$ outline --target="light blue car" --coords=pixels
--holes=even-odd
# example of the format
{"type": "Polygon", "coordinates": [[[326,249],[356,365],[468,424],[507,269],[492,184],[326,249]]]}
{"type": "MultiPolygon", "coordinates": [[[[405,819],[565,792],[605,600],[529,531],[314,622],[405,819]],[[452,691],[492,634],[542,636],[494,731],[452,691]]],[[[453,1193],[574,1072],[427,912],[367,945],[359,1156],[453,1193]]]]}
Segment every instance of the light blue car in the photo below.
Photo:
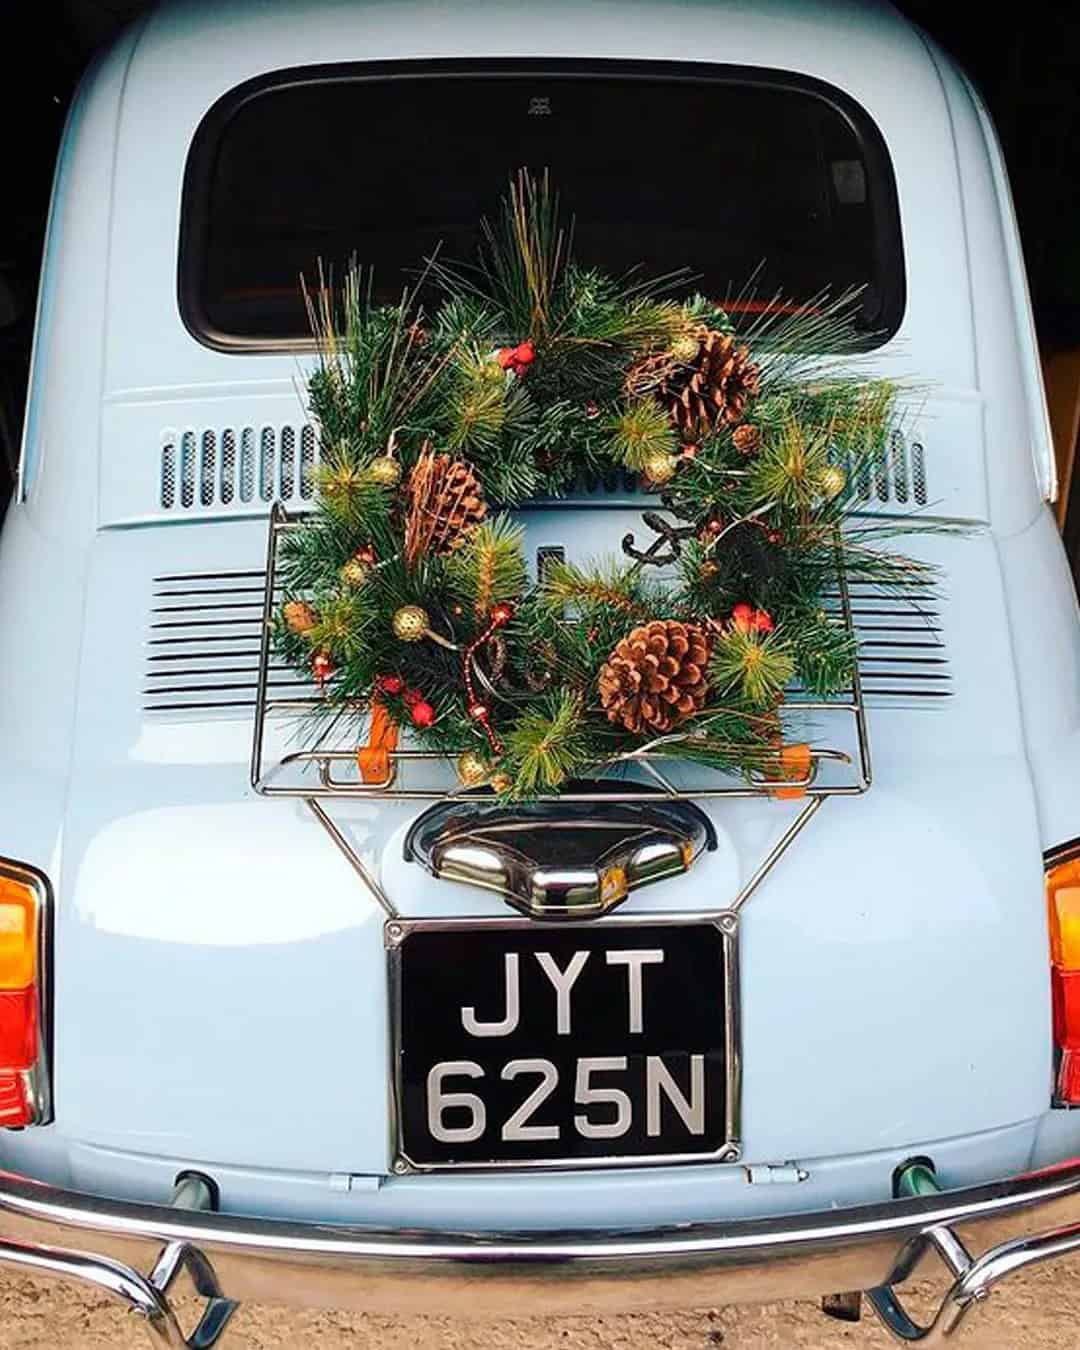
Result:
{"type": "MultiPolygon", "coordinates": [[[[51,208],[19,482],[0,542],[0,1177],[0,1263],[94,1286],[143,1315],[156,1345],[214,1345],[238,1300],[491,1315],[823,1297],[853,1317],[863,1290],[898,1339],[942,1343],[1000,1278],[1080,1245],[1080,622],[1053,514],[1054,460],[1017,230],[998,143],[978,95],[947,57],[885,4],[733,0],[301,0],[164,3],[127,32],[84,78],[64,135],[51,208]],[[570,794],[543,815],[461,835],[449,767],[404,756],[394,783],[366,791],[334,756],[300,756],[288,708],[307,691],[275,658],[265,634],[277,534],[312,501],[319,440],[299,393],[312,357],[298,274],[357,253],[391,297],[436,245],[460,258],[515,167],[549,167],[576,214],[578,251],[611,270],[692,268],[703,292],[723,297],[754,275],[758,296],[861,288],[867,369],[919,389],[918,408],[859,488],[862,512],[963,525],[902,540],[940,571],[932,598],[859,590],[837,597],[861,641],[853,698],[815,726],[833,757],[794,799],[665,780],[658,796],[570,794]],[[934,1249],[955,1278],[931,1328],[911,1321],[893,1287],[934,1249]],[[170,1282],[185,1267],[208,1302],[200,1330],[185,1341],[170,1304],[170,1282]],[[604,867],[580,844],[581,826],[608,831],[604,867]]],[[[637,489],[617,481],[523,508],[530,561],[612,553],[641,520],[637,489]]]]}

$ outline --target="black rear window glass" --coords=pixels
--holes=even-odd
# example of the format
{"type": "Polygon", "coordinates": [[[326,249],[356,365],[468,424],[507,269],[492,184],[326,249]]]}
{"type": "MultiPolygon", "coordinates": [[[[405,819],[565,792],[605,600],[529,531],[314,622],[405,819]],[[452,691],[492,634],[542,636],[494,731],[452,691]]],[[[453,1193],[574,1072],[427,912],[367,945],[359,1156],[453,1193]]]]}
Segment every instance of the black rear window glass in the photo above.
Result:
{"type": "Polygon", "coordinates": [[[723,301],[756,277],[753,306],[864,287],[862,324],[880,342],[896,331],[903,309],[903,270],[894,182],[882,140],[865,114],[835,90],[793,77],[711,68],[707,74],[546,66],[542,69],[432,70],[372,74],[370,69],[283,73],[237,90],[216,105],[197,132],[186,176],[181,244],[180,299],[187,326],[211,346],[295,345],[309,335],[297,279],[323,265],[337,271],[353,256],[373,268],[378,296],[395,300],[436,247],[444,259],[467,260],[475,253],[478,221],[495,214],[510,177],[520,167],[549,172],[575,222],[575,255],[615,273],[638,267],[647,275],[689,269],[694,279],[684,287],[723,301]]]}

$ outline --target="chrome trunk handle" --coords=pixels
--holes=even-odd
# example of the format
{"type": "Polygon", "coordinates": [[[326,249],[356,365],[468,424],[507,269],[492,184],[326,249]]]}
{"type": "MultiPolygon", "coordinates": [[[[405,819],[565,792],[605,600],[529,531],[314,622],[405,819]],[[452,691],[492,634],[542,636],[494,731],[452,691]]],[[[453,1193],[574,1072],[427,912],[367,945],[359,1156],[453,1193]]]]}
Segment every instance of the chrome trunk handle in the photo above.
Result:
{"type": "MultiPolygon", "coordinates": [[[[484,794],[468,795],[430,807],[413,822],[404,841],[404,856],[438,878],[461,882],[500,894],[514,909],[536,919],[589,919],[608,913],[636,889],[688,871],[702,853],[718,847],[713,821],[696,805],[637,784],[624,784],[627,800],[615,803],[566,801],[555,797],[508,804],[484,794]]],[[[589,782],[567,784],[571,791],[593,787],[589,782]]]]}

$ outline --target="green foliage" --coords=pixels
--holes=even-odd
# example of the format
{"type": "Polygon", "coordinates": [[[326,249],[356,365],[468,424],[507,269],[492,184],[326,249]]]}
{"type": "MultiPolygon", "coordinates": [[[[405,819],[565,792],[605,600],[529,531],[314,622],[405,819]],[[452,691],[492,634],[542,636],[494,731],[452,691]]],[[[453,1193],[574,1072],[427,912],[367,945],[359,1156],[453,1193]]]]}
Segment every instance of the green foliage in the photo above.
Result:
{"type": "Polygon", "coordinates": [[[508,737],[506,757],[512,784],[511,795],[521,798],[552,792],[568,779],[588,765],[593,746],[585,730],[585,718],[581,698],[574,691],[563,690],[542,696],[536,706],[525,711],[508,737]]]}
{"type": "Polygon", "coordinates": [[[523,547],[523,528],[503,515],[484,522],[471,534],[463,547],[452,554],[447,562],[447,580],[450,591],[472,609],[478,620],[486,620],[492,606],[500,601],[517,601],[525,590],[526,580],[523,547]]]}
{"type": "Polygon", "coordinates": [[[606,426],[610,439],[609,452],[614,459],[632,471],[641,472],[653,457],[674,454],[678,447],[678,439],[667,410],[654,399],[643,399],[629,403],[608,419],[606,426]]]}
{"type": "Polygon", "coordinates": [[[826,696],[850,688],[857,657],[856,640],[853,633],[838,617],[818,608],[800,615],[796,621],[789,624],[791,646],[801,681],[808,692],[820,696],[826,696]]]}
{"type": "Polygon", "coordinates": [[[369,618],[361,596],[355,592],[341,592],[329,596],[317,609],[318,621],[305,637],[313,649],[325,649],[338,660],[348,659],[361,650],[364,645],[369,618]]]}
{"type": "Polygon", "coordinates": [[[861,490],[884,461],[900,414],[896,386],[844,370],[834,355],[865,345],[854,323],[859,296],[818,297],[805,305],[753,304],[752,288],[734,299],[730,314],[706,298],[669,299],[686,278],[611,277],[573,261],[572,236],[550,182],[523,173],[514,178],[501,218],[485,226],[478,263],[429,262],[427,275],[444,295],[429,315],[408,292],[396,306],[374,306],[368,276],[354,264],[338,287],[322,274],[306,296],[318,349],[306,396],[321,439],[315,508],[280,544],[281,602],[300,598],[315,611],[314,628],[297,635],[276,612],[273,637],[280,658],[307,677],[313,651],[326,649],[335,667],[306,731],[359,735],[374,693],[423,746],[452,757],[469,748],[485,756],[516,798],[556,791],[569,777],[627,759],[640,749],[730,772],[768,775],[776,766],[780,706],[791,684],[821,698],[850,687],[856,656],[854,637],[825,602],[842,574],[852,583],[933,593],[934,571],[894,552],[890,545],[911,521],[853,518],[861,490]],[[660,582],[641,560],[555,563],[530,587],[522,528],[497,509],[635,473],[671,455],[679,466],[643,523],[679,555],[660,582]],[[633,735],[606,715],[598,677],[615,646],[637,626],[661,617],[704,625],[714,637],[704,707],[660,736],[633,735]],[[663,371],[690,372],[707,331],[735,335],[760,371],[747,403],[698,428],[691,448],[665,401],[663,371]],[[483,503],[448,500],[412,488],[410,474],[421,455],[464,462],[482,486],[483,503]],[[406,605],[424,609],[427,631],[415,642],[398,637],[393,618],[406,605]],[[469,684],[481,688],[501,757],[469,710],[469,684]],[[740,605],[768,612],[776,627],[769,633],[732,620],[740,605]],[[416,694],[436,708],[434,726],[411,727],[416,694]],[[387,458],[401,466],[401,481],[386,483],[387,458]],[[424,527],[456,516],[461,523],[432,533],[424,527]],[[491,630],[493,608],[508,603],[499,628],[491,630]]]}
{"type": "Polygon", "coordinates": [[[565,561],[557,561],[546,568],[538,590],[538,601],[549,611],[561,616],[568,609],[578,616],[590,617],[596,609],[620,612],[632,617],[642,611],[640,574],[636,568],[613,561],[601,562],[587,569],[565,561]]]}
{"type": "Polygon", "coordinates": [[[443,445],[450,451],[470,454],[489,449],[496,444],[507,420],[509,396],[513,392],[506,376],[499,366],[475,349],[464,355],[457,368],[457,378],[449,392],[443,445]]]}
{"type": "Polygon", "coordinates": [[[774,504],[782,510],[806,517],[819,502],[830,497],[825,482],[826,471],[831,468],[829,428],[809,425],[790,415],[777,432],[764,441],[760,455],[751,473],[752,494],[759,500],[774,504]]]}
{"type": "Polygon", "coordinates": [[[781,701],[785,689],[794,677],[796,666],[795,660],[784,639],[777,633],[763,634],[732,625],[716,639],[709,667],[710,682],[720,691],[734,694],[753,709],[766,709],[781,701]]]}
{"type": "Polygon", "coordinates": [[[336,292],[320,270],[316,292],[304,290],[309,316],[318,345],[317,366],[308,383],[309,408],[320,427],[323,450],[333,449],[359,463],[384,452],[404,429],[427,435],[441,403],[440,379],[454,349],[426,343],[414,297],[407,293],[397,306],[373,306],[369,278],[355,263],[347,271],[340,292],[336,292]]]}

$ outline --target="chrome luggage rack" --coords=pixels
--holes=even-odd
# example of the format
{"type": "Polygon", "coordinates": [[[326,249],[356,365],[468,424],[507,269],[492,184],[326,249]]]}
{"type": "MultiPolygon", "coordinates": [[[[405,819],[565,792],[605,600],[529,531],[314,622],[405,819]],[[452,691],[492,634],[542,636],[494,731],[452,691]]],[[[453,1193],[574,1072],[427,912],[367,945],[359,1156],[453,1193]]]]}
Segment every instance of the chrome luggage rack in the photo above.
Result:
{"type": "MultiPolygon", "coordinates": [[[[414,748],[399,748],[389,753],[389,770],[384,780],[368,784],[357,774],[355,737],[334,718],[311,746],[268,757],[266,753],[267,727],[278,718],[296,719],[311,711],[317,698],[281,698],[270,695],[273,620],[279,592],[278,572],[280,540],[303,523],[303,514],[290,514],[276,502],[270,515],[255,700],[250,779],[253,790],[263,797],[296,799],[305,802],[390,915],[397,912],[325,807],[326,801],[367,800],[438,802],[475,798],[478,790],[456,783],[451,755],[414,748]]],[[[863,690],[857,664],[850,688],[827,698],[812,697],[796,689],[789,691],[782,711],[785,716],[826,719],[842,744],[811,744],[809,768],[803,778],[740,778],[665,755],[662,739],[594,766],[590,787],[560,794],[560,802],[641,803],[643,785],[666,799],[678,801],[789,797],[797,793],[802,802],[798,815],[742,890],[733,907],[739,907],[828,797],[861,795],[871,786],[872,772],[863,690]]],[[[848,585],[841,571],[838,575],[834,614],[855,633],[848,585]]]]}

